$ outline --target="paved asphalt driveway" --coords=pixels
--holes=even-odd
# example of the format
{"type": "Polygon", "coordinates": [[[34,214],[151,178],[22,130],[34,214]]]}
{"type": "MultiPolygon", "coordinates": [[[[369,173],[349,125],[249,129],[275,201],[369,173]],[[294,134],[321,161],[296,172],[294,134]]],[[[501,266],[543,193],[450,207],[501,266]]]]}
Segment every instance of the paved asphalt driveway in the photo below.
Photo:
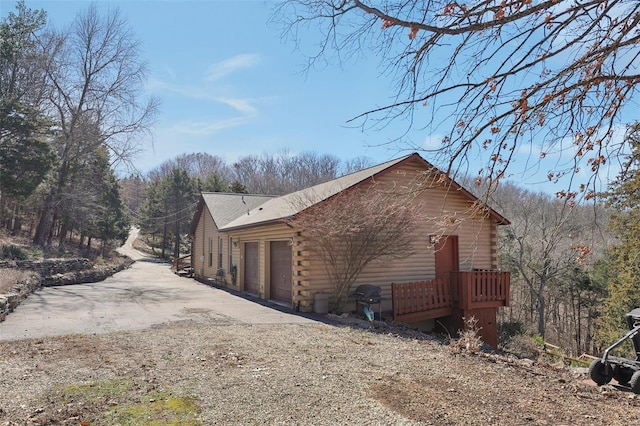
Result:
{"type": "Polygon", "coordinates": [[[143,329],[164,323],[188,320],[199,322],[263,324],[279,324],[290,323],[313,324],[314,320],[268,307],[186,278],[181,278],[171,272],[168,264],[157,263],[134,250],[130,244],[134,234],[121,250],[137,260],[132,267],[100,283],[96,283],[44,288],[32,294],[0,324],[0,340],[12,340],[78,333],[98,334],[121,330],[143,329]]]}

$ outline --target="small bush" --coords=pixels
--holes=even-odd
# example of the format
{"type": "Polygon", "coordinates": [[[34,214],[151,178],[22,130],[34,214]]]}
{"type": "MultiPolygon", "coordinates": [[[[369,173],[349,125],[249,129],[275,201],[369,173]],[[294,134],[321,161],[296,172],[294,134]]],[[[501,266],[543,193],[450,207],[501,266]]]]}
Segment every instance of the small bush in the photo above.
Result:
{"type": "Polygon", "coordinates": [[[463,318],[464,324],[464,329],[459,332],[460,336],[458,340],[452,344],[456,350],[472,353],[476,353],[480,351],[483,344],[480,334],[481,327],[477,327],[478,320],[473,316],[469,318],[463,318]]]}
{"type": "Polygon", "coordinates": [[[5,259],[22,260],[26,260],[30,256],[26,253],[20,248],[14,245],[1,245],[1,253],[3,258],[5,259]]]}
{"type": "Polygon", "coordinates": [[[505,343],[516,336],[520,335],[525,334],[525,330],[522,323],[518,321],[508,321],[504,322],[500,322],[498,325],[498,335],[500,343],[505,343]]]}
{"type": "Polygon", "coordinates": [[[543,345],[540,344],[538,340],[531,336],[524,334],[520,334],[512,337],[503,343],[503,349],[508,352],[523,358],[527,358],[533,360],[539,359],[542,355],[543,349],[543,345]]]}
{"type": "Polygon", "coordinates": [[[539,334],[536,334],[532,336],[533,339],[538,345],[543,346],[545,345],[545,342],[543,337],[539,334]]]}

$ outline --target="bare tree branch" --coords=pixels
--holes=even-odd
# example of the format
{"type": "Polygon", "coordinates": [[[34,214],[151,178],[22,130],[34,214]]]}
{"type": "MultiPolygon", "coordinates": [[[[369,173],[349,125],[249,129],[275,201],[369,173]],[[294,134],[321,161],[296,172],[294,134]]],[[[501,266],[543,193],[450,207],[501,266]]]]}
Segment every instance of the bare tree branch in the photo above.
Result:
{"type": "Polygon", "coordinates": [[[53,224],[56,210],[62,199],[61,194],[87,157],[104,148],[108,149],[111,163],[126,162],[139,150],[140,136],[148,131],[159,103],[153,99],[143,100],[143,90],[147,73],[146,64],[140,60],[139,42],[117,9],[103,14],[93,4],[77,16],[72,25],[65,31],[52,30],[41,38],[41,44],[50,54],[46,71],[48,82],[53,89],[49,99],[51,119],[58,125],[55,143],[59,159],[53,185],[45,203],[34,240],[38,245],[45,245],[45,240],[53,224]]]}
{"type": "MultiPolygon", "coordinates": [[[[593,183],[603,165],[620,154],[622,143],[613,136],[625,123],[624,111],[629,106],[640,82],[639,44],[640,2],[625,0],[589,0],[578,2],[566,0],[478,0],[461,4],[445,0],[388,0],[372,3],[365,0],[288,0],[276,10],[274,19],[284,24],[285,34],[300,38],[302,27],[318,27],[324,37],[315,56],[309,57],[309,67],[322,60],[330,61],[332,54],[360,56],[369,54],[378,56],[383,71],[397,82],[394,101],[355,116],[352,122],[367,128],[379,129],[399,119],[410,129],[445,135],[432,154],[449,173],[466,172],[476,157],[486,159],[474,172],[481,180],[496,181],[510,175],[516,154],[525,148],[531,151],[531,167],[543,168],[551,181],[586,170],[590,176],[575,188],[567,188],[566,194],[593,192],[593,183]]],[[[412,148],[423,149],[418,142],[412,148]]]]}
{"type": "Polygon", "coordinates": [[[306,198],[296,200],[300,207],[312,205],[288,221],[290,225],[301,232],[301,237],[305,247],[313,252],[324,267],[333,288],[333,311],[339,311],[342,303],[349,293],[353,284],[367,265],[379,259],[397,259],[414,253],[415,230],[418,223],[423,219],[422,214],[423,209],[416,197],[422,192],[413,187],[395,188],[373,182],[364,186],[351,188],[319,203],[314,197],[323,195],[306,193],[306,198]]]}

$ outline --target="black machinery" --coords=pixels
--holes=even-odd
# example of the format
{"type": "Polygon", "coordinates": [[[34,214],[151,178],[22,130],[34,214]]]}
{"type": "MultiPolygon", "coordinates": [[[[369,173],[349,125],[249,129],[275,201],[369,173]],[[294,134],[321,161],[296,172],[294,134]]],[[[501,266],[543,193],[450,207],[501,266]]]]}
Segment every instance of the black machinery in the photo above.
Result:
{"type": "Polygon", "coordinates": [[[630,330],[623,337],[606,349],[602,357],[593,361],[589,368],[589,373],[592,380],[600,386],[609,383],[613,377],[620,385],[630,387],[635,394],[640,394],[640,308],[635,308],[624,317],[630,330]],[[614,349],[626,341],[631,339],[635,352],[636,356],[635,360],[624,358],[611,356],[610,352],[614,349]]]}
{"type": "Polygon", "coordinates": [[[375,316],[374,312],[371,308],[371,304],[378,304],[379,310],[378,318],[381,319],[381,302],[383,299],[381,295],[381,287],[368,284],[364,284],[358,286],[352,295],[355,299],[356,303],[356,312],[364,314],[369,321],[373,321],[375,316]]]}

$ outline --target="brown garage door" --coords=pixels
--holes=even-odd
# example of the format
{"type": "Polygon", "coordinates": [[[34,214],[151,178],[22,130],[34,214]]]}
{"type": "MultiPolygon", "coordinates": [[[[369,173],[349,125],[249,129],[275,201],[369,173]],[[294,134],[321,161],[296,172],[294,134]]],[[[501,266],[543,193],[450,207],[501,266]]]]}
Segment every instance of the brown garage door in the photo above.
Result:
{"type": "Polygon", "coordinates": [[[287,241],[272,241],[270,244],[270,297],[275,300],[290,303],[292,299],[292,251],[287,241]]]}
{"type": "Polygon", "coordinates": [[[253,294],[259,294],[259,273],[258,246],[258,242],[251,242],[249,243],[245,243],[244,275],[244,291],[253,294]]]}

